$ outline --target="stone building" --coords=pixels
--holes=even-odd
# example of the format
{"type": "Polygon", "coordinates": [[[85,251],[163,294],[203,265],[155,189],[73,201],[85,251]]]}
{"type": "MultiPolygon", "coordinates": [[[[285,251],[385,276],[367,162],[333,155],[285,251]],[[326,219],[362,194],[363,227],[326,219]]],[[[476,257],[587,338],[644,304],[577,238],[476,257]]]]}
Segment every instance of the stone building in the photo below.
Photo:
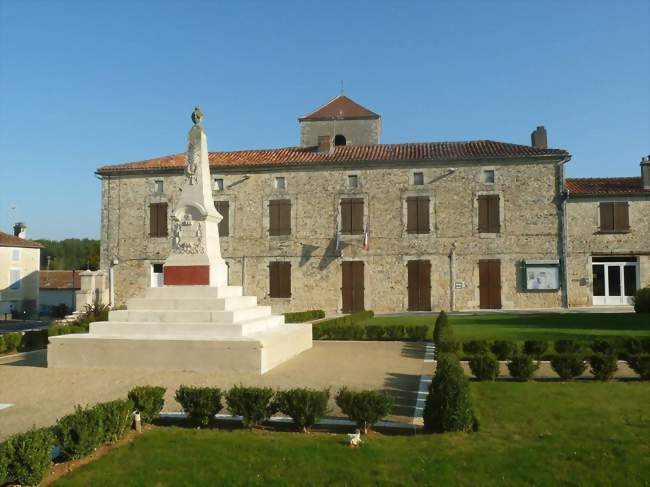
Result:
{"type": "Polygon", "coordinates": [[[0,232],[0,319],[8,317],[13,310],[19,317],[32,317],[37,313],[39,298],[39,283],[40,251],[42,245],[26,238],[26,225],[18,222],[14,227],[14,235],[0,232]]]}
{"type": "MultiPolygon", "coordinates": [[[[571,158],[567,151],[547,148],[545,128],[539,126],[533,133],[531,146],[488,141],[381,144],[381,116],[340,95],[307,116],[299,118],[301,144],[297,147],[209,153],[215,204],[223,219],[219,228],[222,253],[229,266],[229,283],[244,286],[244,294],[255,294],[262,304],[271,304],[275,311],[323,309],[329,312],[371,309],[377,312],[450,309],[547,308],[562,306],[568,299],[563,279],[564,164],[571,158]]],[[[112,277],[116,305],[122,305],[128,297],[143,294],[145,287],[162,285],[162,264],[170,251],[169,220],[183,176],[185,153],[148,160],[100,167],[97,172],[102,178],[102,227],[101,267],[112,277]]]]}

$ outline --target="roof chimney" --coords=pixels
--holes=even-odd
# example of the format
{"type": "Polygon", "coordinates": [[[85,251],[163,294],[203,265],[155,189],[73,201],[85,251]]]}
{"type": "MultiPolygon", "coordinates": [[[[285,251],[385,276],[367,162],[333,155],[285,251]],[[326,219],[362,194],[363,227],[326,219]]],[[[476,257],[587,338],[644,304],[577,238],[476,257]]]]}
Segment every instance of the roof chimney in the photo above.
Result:
{"type": "Polygon", "coordinates": [[[26,231],[27,227],[25,223],[19,222],[18,222],[13,226],[14,232],[14,236],[24,239],[26,239],[27,236],[26,231]]]}
{"type": "Polygon", "coordinates": [[[318,139],[318,151],[321,152],[333,152],[334,148],[332,137],[328,136],[319,136],[318,139]]]}
{"type": "Polygon", "coordinates": [[[544,126],[538,126],[531,134],[531,141],[532,147],[540,149],[548,149],[547,136],[547,132],[544,126]]]}
{"type": "Polygon", "coordinates": [[[641,171],[642,183],[643,188],[650,191],[650,154],[646,157],[642,157],[641,164],[640,162],[641,167],[641,171]]]}

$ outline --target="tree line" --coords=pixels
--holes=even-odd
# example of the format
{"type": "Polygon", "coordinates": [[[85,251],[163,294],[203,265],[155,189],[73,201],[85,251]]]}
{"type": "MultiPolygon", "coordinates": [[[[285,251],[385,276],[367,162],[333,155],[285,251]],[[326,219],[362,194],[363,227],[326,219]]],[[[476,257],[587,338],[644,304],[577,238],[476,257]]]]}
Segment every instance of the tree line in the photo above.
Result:
{"type": "Polygon", "coordinates": [[[92,239],[65,239],[60,241],[43,239],[35,240],[45,246],[41,251],[41,259],[40,266],[42,270],[70,270],[74,269],[79,270],[97,270],[99,267],[100,241],[92,239]]]}

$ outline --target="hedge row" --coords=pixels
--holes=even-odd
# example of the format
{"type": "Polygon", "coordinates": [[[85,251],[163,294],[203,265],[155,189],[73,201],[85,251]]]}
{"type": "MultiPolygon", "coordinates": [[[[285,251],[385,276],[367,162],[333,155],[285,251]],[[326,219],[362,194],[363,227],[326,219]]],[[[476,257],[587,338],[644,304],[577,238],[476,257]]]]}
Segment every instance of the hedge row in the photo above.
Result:
{"type": "Polygon", "coordinates": [[[319,323],[314,325],[313,330],[313,339],[318,340],[366,340],[377,341],[381,340],[396,341],[425,341],[428,330],[427,326],[380,325],[333,325],[323,326],[319,323]]]}
{"type": "Polygon", "coordinates": [[[0,335],[0,353],[8,353],[17,351],[22,352],[46,348],[48,343],[48,337],[63,334],[80,333],[84,333],[88,331],[88,325],[55,325],[44,329],[21,332],[13,332],[0,335]]]}
{"type": "Polygon", "coordinates": [[[307,310],[309,311],[296,312],[284,313],[285,321],[287,323],[301,323],[318,319],[321,319],[325,317],[325,312],[322,310],[307,310]]]}

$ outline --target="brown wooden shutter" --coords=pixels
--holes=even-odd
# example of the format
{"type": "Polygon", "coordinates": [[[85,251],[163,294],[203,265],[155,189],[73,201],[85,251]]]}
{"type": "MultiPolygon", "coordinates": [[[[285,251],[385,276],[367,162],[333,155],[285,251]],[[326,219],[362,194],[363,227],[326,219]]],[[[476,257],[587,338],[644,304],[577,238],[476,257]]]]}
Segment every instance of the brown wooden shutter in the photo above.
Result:
{"type": "Polygon", "coordinates": [[[280,265],[281,272],[280,273],[280,289],[281,297],[285,297],[287,298],[291,297],[291,262],[281,262],[280,265]]]}
{"type": "Polygon", "coordinates": [[[499,195],[489,195],[488,200],[489,204],[488,205],[489,233],[500,233],[500,225],[499,202],[499,195]]]}
{"type": "Polygon", "coordinates": [[[167,219],[167,213],[168,207],[167,203],[161,203],[159,209],[159,236],[164,237],[168,236],[167,219]]]}
{"type": "Polygon", "coordinates": [[[429,220],[429,198],[418,198],[418,233],[427,233],[430,231],[429,220]]]}
{"type": "Polygon", "coordinates": [[[274,236],[285,235],[283,225],[284,225],[282,220],[283,216],[283,212],[282,205],[285,200],[270,200],[269,203],[269,235],[274,236]]]}
{"type": "Polygon", "coordinates": [[[350,200],[342,199],[340,204],[341,218],[341,231],[344,233],[351,233],[351,204],[350,200]]]}
{"type": "Polygon", "coordinates": [[[279,226],[278,230],[280,235],[291,235],[291,200],[279,200],[278,210],[279,226]]]}
{"type": "Polygon", "coordinates": [[[489,208],[488,197],[484,195],[478,195],[479,226],[479,233],[489,233],[489,208]]]}
{"type": "Polygon", "coordinates": [[[623,232],[629,230],[629,206],[627,202],[619,202],[614,204],[614,230],[623,232]]]}
{"type": "Polygon", "coordinates": [[[167,236],[167,203],[154,203],[150,205],[150,237],[163,237],[167,236]]]}
{"type": "Polygon", "coordinates": [[[356,234],[360,234],[364,232],[363,220],[364,204],[364,199],[355,198],[353,199],[341,199],[341,230],[343,233],[356,234]]]}
{"type": "Polygon", "coordinates": [[[364,232],[363,219],[364,202],[363,199],[354,199],[352,204],[351,211],[351,233],[360,234],[364,232]]]}
{"type": "Polygon", "coordinates": [[[614,231],[614,207],[613,203],[600,203],[600,230],[603,232],[609,232],[614,231]]]}
{"type": "Polygon", "coordinates": [[[218,228],[219,236],[222,237],[229,236],[229,201],[215,201],[215,207],[218,212],[222,217],[222,219],[219,223],[218,228]]]}
{"type": "Polygon", "coordinates": [[[412,233],[416,233],[418,229],[418,203],[416,198],[407,198],[407,232],[412,233]]]}
{"type": "Polygon", "coordinates": [[[270,290],[269,295],[273,298],[287,298],[291,296],[291,262],[271,262],[269,265],[269,288],[270,290]]]}
{"type": "Polygon", "coordinates": [[[153,237],[157,236],[158,228],[158,221],[157,208],[155,204],[151,204],[149,205],[150,213],[150,236],[153,237]]]}
{"type": "Polygon", "coordinates": [[[269,262],[269,293],[270,297],[277,297],[279,290],[279,282],[278,269],[277,262],[269,262]]]}

